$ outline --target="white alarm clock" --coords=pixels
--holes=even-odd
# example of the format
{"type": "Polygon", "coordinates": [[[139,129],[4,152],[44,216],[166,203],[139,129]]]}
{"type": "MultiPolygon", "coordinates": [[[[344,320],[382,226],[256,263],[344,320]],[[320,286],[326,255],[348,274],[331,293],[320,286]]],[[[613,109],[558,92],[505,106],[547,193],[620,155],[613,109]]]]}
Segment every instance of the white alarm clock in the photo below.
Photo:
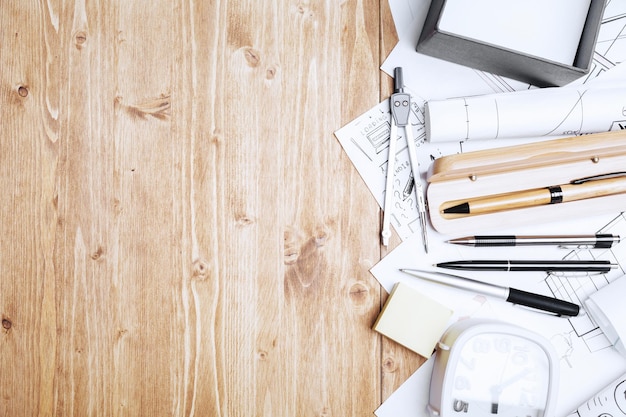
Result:
{"type": "Polygon", "coordinates": [[[428,407],[431,415],[441,417],[553,417],[557,391],[559,364],[554,348],[545,338],[529,330],[508,323],[476,319],[467,319],[451,325],[438,342],[431,381],[428,407]]]}

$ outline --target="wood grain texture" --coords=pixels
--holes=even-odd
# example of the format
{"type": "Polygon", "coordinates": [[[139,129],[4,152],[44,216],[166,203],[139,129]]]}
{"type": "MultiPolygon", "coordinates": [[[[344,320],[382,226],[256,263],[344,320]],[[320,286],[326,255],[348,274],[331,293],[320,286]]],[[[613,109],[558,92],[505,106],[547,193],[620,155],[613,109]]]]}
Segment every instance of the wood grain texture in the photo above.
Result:
{"type": "Polygon", "coordinates": [[[380,22],[390,22],[386,1],[352,0],[343,2],[237,1],[10,1],[0,4],[0,186],[2,191],[0,261],[0,357],[0,414],[9,416],[236,415],[370,415],[390,389],[382,387],[382,339],[369,328],[380,310],[382,292],[368,270],[379,258],[377,206],[331,132],[375,105],[383,94],[379,68],[385,35],[380,22]]]}
{"type": "Polygon", "coordinates": [[[1,193],[0,294],[0,416],[253,416],[368,416],[422,361],[370,330],[385,297],[369,270],[380,258],[378,227],[379,209],[332,133],[376,104],[390,87],[378,67],[395,42],[386,0],[307,1],[267,0],[216,1],[172,0],[6,0],[0,6],[0,186],[1,193]],[[396,356],[404,368],[397,378],[382,377],[396,356]]]}
{"type": "MultiPolygon", "coordinates": [[[[425,362],[425,358],[420,356],[389,339],[383,337],[381,362],[382,370],[382,399],[385,400],[425,362]]],[[[396,44],[398,39],[393,20],[389,7],[381,7],[381,21],[380,25],[381,35],[380,61],[383,62],[396,44]]],[[[393,79],[381,71],[381,91],[380,100],[387,99],[393,92],[393,79]]],[[[390,244],[387,248],[381,246],[381,258],[395,248],[401,242],[394,230],[390,244]]],[[[386,301],[387,294],[382,290],[382,304],[386,301]]],[[[382,1],[383,6],[388,6],[388,2],[382,1]]]]}

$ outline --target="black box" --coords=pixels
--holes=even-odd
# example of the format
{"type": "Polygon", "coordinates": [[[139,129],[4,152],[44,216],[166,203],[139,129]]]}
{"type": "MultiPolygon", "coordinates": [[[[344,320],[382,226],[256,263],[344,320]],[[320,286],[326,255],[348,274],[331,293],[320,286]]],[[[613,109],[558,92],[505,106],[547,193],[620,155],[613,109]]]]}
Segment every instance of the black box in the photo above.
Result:
{"type": "MultiPolygon", "coordinates": [[[[532,84],[539,87],[562,86],[579,78],[589,72],[605,6],[605,0],[591,0],[589,10],[585,21],[573,64],[567,64],[543,58],[498,45],[477,40],[441,30],[440,23],[446,0],[432,0],[416,49],[420,53],[470,67],[532,84]]],[[[467,7],[471,7],[470,1],[467,7]]]]}

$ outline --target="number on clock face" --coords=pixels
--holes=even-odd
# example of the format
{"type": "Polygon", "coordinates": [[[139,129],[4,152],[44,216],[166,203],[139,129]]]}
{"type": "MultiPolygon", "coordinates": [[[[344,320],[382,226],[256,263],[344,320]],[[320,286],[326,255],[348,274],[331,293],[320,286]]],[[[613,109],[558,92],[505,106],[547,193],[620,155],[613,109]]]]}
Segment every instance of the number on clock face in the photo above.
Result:
{"type": "Polygon", "coordinates": [[[453,377],[451,401],[450,405],[453,411],[463,416],[501,416],[522,417],[537,416],[546,405],[549,373],[549,360],[544,350],[535,342],[520,336],[500,333],[483,333],[470,337],[460,351],[453,377]]]}

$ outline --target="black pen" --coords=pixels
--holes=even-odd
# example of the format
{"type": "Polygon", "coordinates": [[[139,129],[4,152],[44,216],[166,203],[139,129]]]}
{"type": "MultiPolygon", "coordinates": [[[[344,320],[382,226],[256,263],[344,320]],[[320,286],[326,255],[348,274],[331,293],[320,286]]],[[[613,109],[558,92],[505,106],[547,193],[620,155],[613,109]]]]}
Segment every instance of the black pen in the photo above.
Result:
{"type": "Polygon", "coordinates": [[[570,302],[552,297],[542,295],[508,287],[495,285],[459,276],[448,274],[408,269],[399,269],[403,272],[419,278],[446,285],[500,298],[514,304],[518,304],[562,316],[576,316],[579,314],[580,306],[570,302]]]}
{"type": "Polygon", "coordinates": [[[581,272],[606,273],[618,266],[607,260],[551,260],[547,261],[541,260],[462,260],[456,261],[439,263],[434,266],[449,269],[476,271],[534,271],[557,272],[581,272]]]}
{"type": "Polygon", "coordinates": [[[592,249],[607,249],[620,242],[620,236],[611,234],[596,234],[594,235],[538,235],[528,236],[506,235],[487,235],[462,237],[448,240],[447,243],[469,246],[478,247],[517,246],[528,246],[551,245],[567,248],[592,249]]]}

